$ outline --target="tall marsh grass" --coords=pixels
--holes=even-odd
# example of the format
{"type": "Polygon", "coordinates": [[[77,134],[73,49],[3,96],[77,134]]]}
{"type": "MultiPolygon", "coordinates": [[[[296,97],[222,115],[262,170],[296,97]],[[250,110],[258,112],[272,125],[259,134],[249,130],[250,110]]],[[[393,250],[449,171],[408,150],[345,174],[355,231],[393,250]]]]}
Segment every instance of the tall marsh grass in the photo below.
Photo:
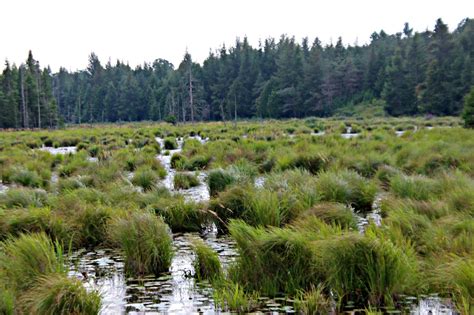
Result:
{"type": "Polygon", "coordinates": [[[171,264],[171,260],[173,256],[172,240],[168,226],[164,223],[162,219],[149,212],[133,212],[124,217],[115,218],[108,227],[109,236],[112,242],[122,249],[125,256],[125,268],[128,274],[135,275],[159,274],[168,270],[171,264]]]}
{"type": "Polygon", "coordinates": [[[221,279],[223,275],[222,267],[217,253],[213,250],[200,239],[193,242],[193,248],[196,255],[193,265],[195,273],[195,277],[200,281],[205,280],[215,281],[221,279]]]}
{"type": "Polygon", "coordinates": [[[325,201],[337,202],[352,205],[356,210],[365,211],[371,210],[372,206],[377,190],[377,188],[373,182],[364,178],[355,172],[353,171],[344,171],[342,172],[324,172],[319,175],[316,184],[316,190],[322,200],[325,201]]]}
{"type": "Polygon", "coordinates": [[[38,279],[38,283],[31,289],[27,291],[20,297],[18,302],[21,308],[25,313],[34,314],[56,314],[60,315],[75,314],[98,314],[101,307],[101,295],[96,291],[87,292],[84,286],[79,280],[67,277],[61,274],[50,274],[52,275],[43,276],[38,279]]]}
{"type": "Polygon", "coordinates": [[[60,274],[65,274],[66,270],[62,247],[58,242],[52,242],[50,238],[44,233],[39,234],[21,235],[17,238],[10,238],[2,243],[2,251],[0,254],[0,269],[1,277],[5,279],[9,284],[9,288],[20,291],[31,288],[41,276],[57,273],[60,274]]]}

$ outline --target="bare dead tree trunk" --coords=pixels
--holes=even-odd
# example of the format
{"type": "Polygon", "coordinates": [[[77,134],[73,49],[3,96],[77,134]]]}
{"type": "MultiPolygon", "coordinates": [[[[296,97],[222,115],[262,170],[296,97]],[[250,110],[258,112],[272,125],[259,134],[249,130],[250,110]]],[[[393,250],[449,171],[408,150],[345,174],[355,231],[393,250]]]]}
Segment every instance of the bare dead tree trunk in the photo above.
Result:
{"type": "Polygon", "coordinates": [[[24,85],[24,76],[23,69],[24,68],[20,67],[20,82],[21,92],[22,106],[23,126],[25,128],[29,128],[28,113],[27,106],[25,98],[24,85]]]}
{"type": "Polygon", "coordinates": [[[171,97],[172,102],[171,105],[172,106],[171,111],[170,111],[173,116],[176,115],[176,104],[175,99],[174,90],[172,90],[171,97]]]}
{"type": "Polygon", "coordinates": [[[41,113],[40,96],[40,83],[39,72],[37,68],[36,70],[36,74],[37,92],[37,99],[38,117],[38,128],[41,128],[41,113]]]}
{"type": "Polygon", "coordinates": [[[236,95],[234,92],[234,127],[237,127],[237,108],[236,95]]]}
{"type": "Polygon", "coordinates": [[[81,124],[81,91],[79,92],[78,105],[78,123],[81,124]]]}
{"type": "MultiPolygon", "coordinates": [[[[161,121],[162,119],[162,115],[161,106],[158,102],[157,104],[158,108],[158,116],[159,114],[158,120],[161,121]]],[[[156,103],[156,99],[155,97],[155,101],[156,103]]]]}
{"type": "Polygon", "coordinates": [[[189,97],[190,101],[191,119],[192,123],[194,123],[194,109],[193,94],[192,77],[192,63],[189,68],[189,97]]]}
{"type": "Polygon", "coordinates": [[[224,124],[225,127],[226,125],[225,113],[224,110],[223,105],[224,99],[222,99],[219,105],[220,110],[221,118],[224,124]]]}
{"type": "Polygon", "coordinates": [[[182,122],[185,123],[186,121],[186,112],[185,103],[183,99],[181,100],[182,116],[182,122]]]}

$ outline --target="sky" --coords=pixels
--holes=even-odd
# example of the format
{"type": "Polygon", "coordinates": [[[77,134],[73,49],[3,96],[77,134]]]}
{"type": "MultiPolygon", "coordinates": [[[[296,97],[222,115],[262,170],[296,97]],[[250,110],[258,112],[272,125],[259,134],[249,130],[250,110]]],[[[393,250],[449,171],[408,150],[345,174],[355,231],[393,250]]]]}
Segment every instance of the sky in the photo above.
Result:
{"type": "Polygon", "coordinates": [[[306,36],[312,41],[317,35],[324,44],[335,43],[340,35],[345,44],[368,43],[372,32],[383,30],[390,34],[402,31],[405,21],[416,31],[432,30],[437,18],[441,17],[451,30],[455,29],[460,21],[467,17],[474,18],[474,1],[464,0],[441,1],[437,0],[328,0],[324,1],[294,0],[170,0],[166,1],[138,0],[129,1],[115,0],[0,0],[0,60],[8,59],[12,63],[19,64],[25,60],[30,49],[43,67],[49,65],[55,72],[62,66],[71,71],[87,68],[89,54],[94,51],[104,65],[109,59],[114,63],[117,59],[129,63],[132,67],[161,58],[166,59],[178,66],[187,48],[195,61],[201,63],[210,53],[224,44],[228,47],[234,44],[236,38],[246,36],[253,46],[258,46],[259,41],[269,37],[279,38],[281,34],[293,35],[298,40],[306,36]]]}

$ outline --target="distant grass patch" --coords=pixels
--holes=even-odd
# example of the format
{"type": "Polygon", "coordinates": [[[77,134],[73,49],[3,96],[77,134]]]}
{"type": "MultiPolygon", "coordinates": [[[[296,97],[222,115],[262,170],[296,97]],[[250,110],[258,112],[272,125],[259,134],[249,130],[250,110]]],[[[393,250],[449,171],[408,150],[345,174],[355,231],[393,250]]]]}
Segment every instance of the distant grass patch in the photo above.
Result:
{"type": "Polygon", "coordinates": [[[199,179],[194,175],[192,174],[180,173],[176,173],[173,180],[175,190],[176,189],[188,189],[192,187],[195,187],[200,185],[199,179]]]}

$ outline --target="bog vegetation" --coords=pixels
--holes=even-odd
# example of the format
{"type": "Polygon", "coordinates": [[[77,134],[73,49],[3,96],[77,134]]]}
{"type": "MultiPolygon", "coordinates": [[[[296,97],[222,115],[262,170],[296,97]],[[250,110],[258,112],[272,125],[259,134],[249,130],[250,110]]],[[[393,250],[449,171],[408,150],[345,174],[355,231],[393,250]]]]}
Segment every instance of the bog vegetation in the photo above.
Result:
{"type": "Polygon", "coordinates": [[[225,268],[218,253],[198,238],[192,245],[194,281],[210,283],[216,307],[221,310],[243,312],[259,310],[265,298],[283,296],[292,300],[297,311],[306,314],[326,314],[331,311],[342,312],[349,306],[371,314],[377,311],[406,312],[403,296],[422,297],[436,292],[443,302],[465,315],[474,312],[474,131],[464,128],[460,118],[424,118],[349,119],[345,120],[311,118],[276,121],[240,121],[237,125],[215,122],[178,125],[139,123],[118,126],[106,125],[50,131],[22,131],[2,132],[0,138],[0,314],[95,314],[101,309],[101,295],[69,273],[71,253],[82,248],[115,248],[122,254],[126,276],[140,278],[163,275],[169,270],[177,251],[173,244],[176,233],[191,232],[206,233],[211,226],[235,240],[238,256],[225,268]],[[185,192],[204,185],[209,192],[208,199],[192,199],[185,192]],[[67,147],[70,153],[53,154],[67,147]]]}

